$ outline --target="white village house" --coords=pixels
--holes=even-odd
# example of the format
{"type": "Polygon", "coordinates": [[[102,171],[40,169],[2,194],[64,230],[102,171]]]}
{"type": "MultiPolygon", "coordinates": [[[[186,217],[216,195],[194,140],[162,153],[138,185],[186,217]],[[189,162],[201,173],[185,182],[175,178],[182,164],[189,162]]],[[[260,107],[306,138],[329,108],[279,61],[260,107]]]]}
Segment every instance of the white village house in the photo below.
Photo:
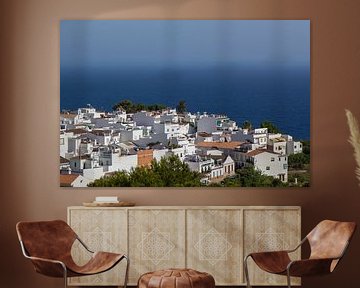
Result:
{"type": "Polygon", "coordinates": [[[224,115],[196,114],[189,113],[178,114],[175,109],[166,109],[154,112],[142,111],[134,113],[128,113],[121,108],[113,112],[100,112],[90,105],[76,111],[60,113],[60,150],[61,162],[60,169],[61,175],[74,175],[74,182],[70,185],[84,185],[111,173],[118,171],[130,171],[140,165],[149,165],[152,159],[159,161],[164,157],[176,155],[192,170],[204,174],[203,183],[207,184],[235,174],[236,169],[249,165],[266,175],[277,178],[284,182],[288,180],[287,161],[290,154],[302,153],[302,143],[294,140],[292,135],[268,133],[268,128],[242,129],[237,127],[236,122],[224,115]]]}

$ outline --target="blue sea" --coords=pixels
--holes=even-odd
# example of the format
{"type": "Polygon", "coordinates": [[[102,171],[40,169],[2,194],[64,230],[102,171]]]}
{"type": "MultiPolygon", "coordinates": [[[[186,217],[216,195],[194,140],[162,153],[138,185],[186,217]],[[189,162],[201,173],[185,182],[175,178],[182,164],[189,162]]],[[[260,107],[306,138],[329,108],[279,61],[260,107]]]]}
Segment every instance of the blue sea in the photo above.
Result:
{"type": "Polygon", "coordinates": [[[99,109],[111,111],[113,105],[125,99],[148,104],[162,103],[174,108],[180,100],[185,100],[188,112],[204,112],[220,114],[225,114],[241,125],[245,120],[249,120],[254,126],[258,126],[261,121],[267,120],[272,122],[284,133],[292,135],[297,140],[310,140],[310,72],[308,67],[293,67],[289,68],[279,67],[217,67],[200,68],[194,67],[178,67],[174,68],[152,67],[91,68],[81,69],[61,68],[60,109],[75,109],[90,104],[99,109]]]}

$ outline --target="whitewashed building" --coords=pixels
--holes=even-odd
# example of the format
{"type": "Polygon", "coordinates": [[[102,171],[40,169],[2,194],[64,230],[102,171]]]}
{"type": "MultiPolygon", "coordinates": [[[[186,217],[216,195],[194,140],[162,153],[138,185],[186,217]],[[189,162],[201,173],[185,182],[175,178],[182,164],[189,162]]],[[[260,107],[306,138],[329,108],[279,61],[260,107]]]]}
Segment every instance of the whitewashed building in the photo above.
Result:
{"type": "Polygon", "coordinates": [[[81,172],[82,172],[83,169],[90,169],[96,167],[96,166],[94,163],[93,158],[89,155],[83,155],[79,156],[76,156],[70,159],[70,167],[72,171],[81,172]]]}
{"type": "Polygon", "coordinates": [[[258,128],[250,131],[247,129],[242,129],[236,132],[231,135],[231,140],[234,141],[246,142],[246,141],[251,143],[256,144],[257,148],[266,148],[267,142],[267,128],[258,128]]]}
{"type": "Polygon", "coordinates": [[[224,173],[226,176],[230,176],[235,174],[235,163],[233,159],[229,156],[228,155],[224,161],[223,160],[224,173]]]}
{"type": "Polygon", "coordinates": [[[203,132],[197,132],[196,135],[196,143],[203,142],[212,142],[214,141],[213,136],[211,133],[203,132]]]}
{"type": "Polygon", "coordinates": [[[230,121],[228,117],[220,115],[204,115],[199,119],[197,121],[197,131],[200,132],[205,132],[210,134],[217,131],[222,130],[227,130],[229,127],[228,123],[230,121]]]}
{"type": "Polygon", "coordinates": [[[283,155],[287,155],[287,144],[286,140],[282,137],[278,137],[276,138],[272,138],[268,140],[268,149],[272,151],[273,152],[283,155]]]}
{"type": "Polygon", "coordinates": [[[183,161],[185,157],[185,150],[183,146],[181,147],[173,148],[169,148],[169,152],[167,152],[173,155],[177,156],[183,161]]]}
{"type": "Polygon", "coordinates": [[[71,129],[75,127],[75,125],[79,123],[79,118],[78,114],[70,113],[61,113],[60,116],[60,130],[64,130],[71,129]]]}
{"type": "Polygon", "coordinates": [[[124,170],[128,172],[133,168],[136,168],[138,163],[137,156],[134,152],[134,154],[122,155],[119,148],[119,151],[113,151],[113,149],[103,148],[105,149],[101,149],[99,157],[99,163],[103,168],[104,172],[109,172],[122,171],[124,170]]]}
{"type": "Polygon", "coordinates": [[[197,155],[193,155],[185,158],[184,163],[185,163],[189,166],[190,170],[195,171],[201,173],[208,173],[210,172],[212,167],[214,164],[214,160],[210,158],[203,158],[197,155]]]}
{"type": "Polygon", "coordinates": [[[80,108],[78,110],[79,123],[91,123],[91,119],[94,118],[100,118],[104,117],[106,113],[104,112],[100,112],[96,111],[96,109],[89,104],[86,106],[88,107],[80,108]]]}
{"type": "Polygon", "coordinates": [[[115,118],[116,122],[124,123],[127,122],[128,116],[125,110],[121,108],[119,108],[113,113],[115,114],[115,118]]]}
{"type": "Polygon", "coordinates": [[[153,127],[155,123],[160,123],[160,114],[152,112],[142,111],[140,112],[138,112],[134,113],[132,117],[137,126],[149,126],[153,127]]]}
{"type": "Polygon", "coordinates": [[[288,155],[302,153],[303,151],[303,146],[301,142],[299,141],[288,141],[287,144],[286,148],[287,154],[288,155]]]}
{"type": "Polygon", "coordinates": [[[69,138],[71,138],[73,137],[73,133],[60,132],[60,155],[61,157],[68,158],[69,148],[69,138]]]}
{"type": "Polygon", "coordinates": [[[131,129],[120,131],[120,141],[123,142],[132,141],[136,141],[142,138],[143,138],[144,134],[144,130],[140,128],[133,128],[131,129]]]}
{"type": "Polygon", "coordinates": [[[160,122],[166,122],[179,123],[179,117],[176,111],[176,109],[170,109],[163,111],[163,112],[160,116],[160,122]]]}
{"type": "Polygon", "coordinates": [[[162,149],[153,149],[153,158],[157,161],[159,162],[161,159],[161,158],[166,157],[169,155],[169,150],[166,148],[162,149]]]}
{"type": "Polygon", "coordinates": [[[245,153],[243,159],[242,159],[244,166],[251,164],[253,165],[255,169],[259,171],[265,175],[274,177],[279,179],[284,182],[287,182],[288,178],[288,162],[287,155],[282,155],[265,150],[258,149],[245,153]]]}
{"type": "Polygon", "coordinates": [[[90,183],[89,179],[86,178],[79,174],[60,174],[60,187],[88,187],[86,186],[90,183]]]}
{"type": "Polygon", "coordinates": [[[107,145],[111,144],[112,136],[112,132],[111,130],[107,130],[103,129],[105,130],[92,130],[90,134],[96,135],[95,136],[95,138],[99,145],[107,145]]]}

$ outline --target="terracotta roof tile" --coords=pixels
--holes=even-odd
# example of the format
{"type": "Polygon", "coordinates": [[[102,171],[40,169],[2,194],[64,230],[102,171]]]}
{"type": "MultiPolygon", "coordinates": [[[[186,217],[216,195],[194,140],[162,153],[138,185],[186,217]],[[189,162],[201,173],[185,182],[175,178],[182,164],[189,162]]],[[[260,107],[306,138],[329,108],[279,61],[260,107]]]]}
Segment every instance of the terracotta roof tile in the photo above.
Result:
{"type": "Polygon", "coordinates": [[[269,152],[267,150],[263,149],[257,149],[250,151],[245,154],[252,157],[253,156],[255,156],[265,152],[269,152]]]}
{"type": "Polygon", "coordinates": [[[81,134],[88,133],[88,131],[84,129],[78,128],[74,128],[76,129],[70,129],[65,131],[68,132],[73,132],[75,134],[81,134]]]}
{"type": "Polygon", "coordinates": [[[198,147],[210,148],[223,149],[234,149],[240,146],[243,142],[236,141],[233,141],[229,142],[200,142],[195,145],[198,147]]]}
{"type": "Polygon", "coordinates": [[[276,153],[270,150],[266,149],[257,149],[250,151],[245,154],[248,156],[255,156],[265,152],[272,154],[274,154],[280,156],[282,156],[278,153],[276,153]]]}
{"type": "Polygon", "coordinates": [[[61,156],[60,157],[60,164],[63,164],[71,162],[67,159],[61,156]]]}
{"type": "Polygon", "coordinates": [[[198,134],[197,135],[201,137],[211,137],[212,135],[206,132],[198,132],[198,134]]]}
{"type": "Polygon", "coordinates": [[[71,185],[79,176],[78,174],[60,174],[60,186],[63,187],[70,187],[71,185]]]}

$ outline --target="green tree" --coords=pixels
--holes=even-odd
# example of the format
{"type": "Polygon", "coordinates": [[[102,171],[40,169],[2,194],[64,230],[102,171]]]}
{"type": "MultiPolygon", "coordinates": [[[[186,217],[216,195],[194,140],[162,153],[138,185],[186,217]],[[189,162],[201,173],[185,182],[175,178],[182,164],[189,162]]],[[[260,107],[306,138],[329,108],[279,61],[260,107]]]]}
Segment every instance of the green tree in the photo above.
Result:
{"type": "Polygon", "coordinates": [[[309,155],[310,155],[310,141],[308,140],[303,140],[301,141],[302,145],[302,149],[304,154],[309,155]]]}
{"type": "Polygon", "coordinates": [[[264,175],[259,171],[255,170],[254,167],[246,167],[242,169],[241,168],[238,172],[240,181],[240,186],[245,187],[267,187],[271,186],[272,181],[269,177],[264,175]]]}
{"type": "Polygon", "coordinates": [[[271,122],[269,121],[264,121],[260,123],[260,127],[263,128],[268,128],[268,132],[271,133],[281,133],[277,126],[271,122]]]}
{"type": "Polygon", "coordinates": [[[162,179],[160,178],[161,176],[155,173],[154,172],[151,168],[152,167],[137,167],[129,173],[129,182],[131,187],[159,187],[163,186],[162,183],[162,179]]]}
{"type": "Polygon", "coordinates": [[[242,123],[241,128],[243,129],[247,129],[251,130],[252,128],[252,124],[249,120],[246,120],[242,123]]]}
{"type": "Polygon", "coordinates": [[[166,158],[164,157],[159,161],[153,160],[151,165],[153,172],[161,177],[162,182],[162,186],[167,187],[185,187],[200,186],[200,180],[201,176],[200,173],[195,172],[190,170],[189,166],[185,163],[182,162],[178,156],[174,155],[166,158]]]}
{"type": "Polygon", "coordinates": [[[220,183],[214,182],[212,183],[211,183],[207,186],[210,187],[222,187],[224,186],[220,183]]]}
{"type": "Polygon", "coordinates": [[[180,100],[177,106],[176,107],[177,112],[179,113],[183,113],[187,111],[186,104],[185,100],[180,100]]]}
{"type": "Polygon", "coordinates": [[[230,177],[225,178],[222,182],[223,186],[228,187],[239,187],[240,185],[240,183],[238,174],[235,175],[230,177]]]}
{"type": "Polygon", "coordinates": [[[288,156],[288,164],[290,168],[295,169],[304,169],[306,165],[310,163],[310,155],[308,154],[302,153],[298,153],[296,154],[292,154],[288,156]]]}
{"type": "Polygon", "coordinates": [[[185,163],[182,162],[178,156],[172,155],[174,156],[164,157],[159,161],[153,160],[149,167],[137,167],[129,172],[124,171],[116,172],[110,176],[105,176],[89,184],[92,187],[196,187],[201,186],[201,174],[190,170],[189,166],[185,163]]]}
{"type": "Polygon", "coordinates": [[[280,180],[271,176],[263,175],[260,171],[256,170],[253,166],[248,166],[250,167],[245,167],[236,171],[236,175],[231,177],[226,178],[223,182],[224,186],[229,187],[241,186],[242,187],[282,187],[287,186],[287,183],[284,183],[280,180]]]}
{"type": "Polygon", "coordinates": [[[288,180],[289,186],[300,187],[309,187],[310,185],[310,173],[308,172],[304,173],[289,173],[288,180]],[[297,183],[294,182],[296,181],[297,183]]]}
{"type": "Polygon", "coordinates": [[[135,103],[137,104],[133,104],[133,106],[131,108],[131,113],[139,112],[140,111],[147,110],[147,106],[141,103],[135,103]]]}
{"type": "Polygon", "coordinates": [[[132,101],[125,99],[118,103],[113,106],[113,109],[114,111],[120,109],[118,108],[124,109],[126,112],[130,113],[131,112],[127,112],[133,107],[133,105],[132,101]]]}
{"type": "Polygon", "coordinates": [[[158,111],[166,108],[166,106],[162,104],[154,104],[148,105],[141,103],[133,103],[132,101],[125,99],[114,105],[113,108],[114,111],[120,108],[124,109],[127,113],[135,113],[141,111],[158,111]]]}
{"type": "Polygon", "coordinates": [[[147,105],[145,108],[145,110],[150,111],[160,111],[167,108],[166,107],[166,106],[162,104],[154,104],[150,105],[147,105]]]}
{"type": "Polygon", "coordinates": [[[98,179],[88,185],[90,187],[120,187],[124,186],[125,187],[129,187],[130,185],[129,176],[128,178],[128,173],[124,171],[119,171],[121,172],[116,172],[110,176],[105,176],[98,179]]]}

